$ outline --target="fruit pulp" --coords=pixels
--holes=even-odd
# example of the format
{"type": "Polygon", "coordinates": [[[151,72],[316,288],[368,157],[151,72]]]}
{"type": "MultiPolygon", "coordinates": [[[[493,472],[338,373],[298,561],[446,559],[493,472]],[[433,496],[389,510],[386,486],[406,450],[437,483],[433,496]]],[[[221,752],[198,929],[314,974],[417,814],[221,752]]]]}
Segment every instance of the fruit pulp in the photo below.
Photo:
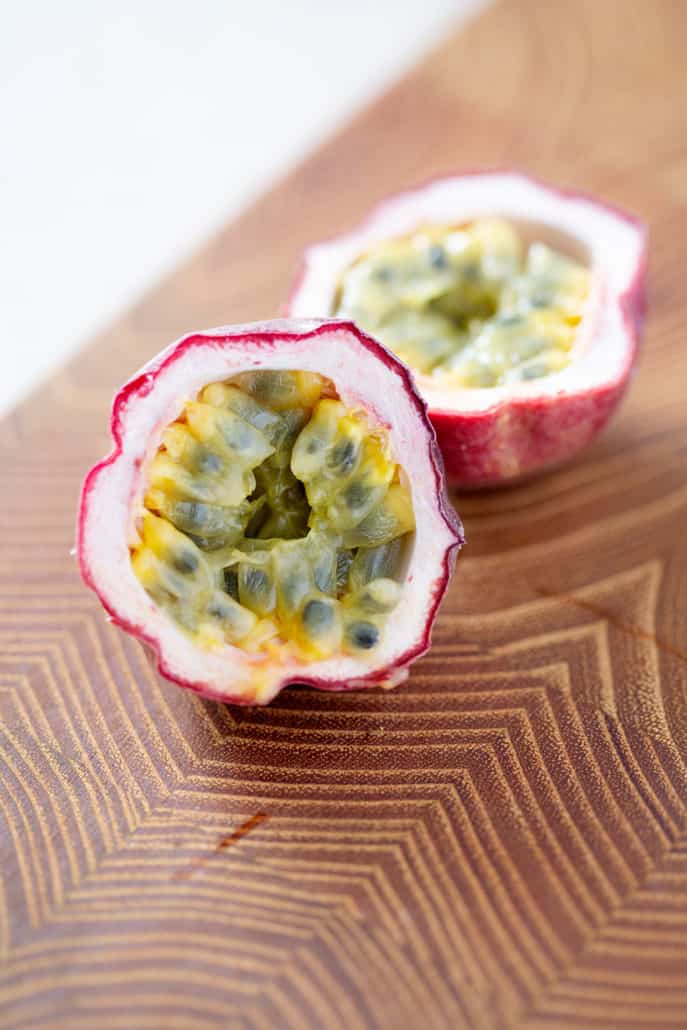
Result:
{"type": "Polygon", "coordinates": [[[582,265],[539,241],[526,246],[514,226],[502,218],[484,218],[460,227],[430,225],[408,236],[378,243],[349,267],[341,279],[334,308],[337,317],[347,317],[385,344],[416,372],[439,382],[442,387],[489,388],[514,384],[549,376],[569,365],[589,292],[589,271],[582,265]]]}
{"type": "Polygon", "coordinates": [[[248,651],[287,652],[304,661],[317,660],[342,652],[361,656],[375,653],[389,615],[400,600],[402,572],[415,523],[409,485],[390,451],[387,431],[370,423],[364,411],[346,410],[330,380],[314,373],[285,370],[259,370],[207,385],[163,432],[160,445],[146,469],[147,486],[131,556],[134,572],[150,596],[200,645],[212,650],[231,644],[248,651]]]}

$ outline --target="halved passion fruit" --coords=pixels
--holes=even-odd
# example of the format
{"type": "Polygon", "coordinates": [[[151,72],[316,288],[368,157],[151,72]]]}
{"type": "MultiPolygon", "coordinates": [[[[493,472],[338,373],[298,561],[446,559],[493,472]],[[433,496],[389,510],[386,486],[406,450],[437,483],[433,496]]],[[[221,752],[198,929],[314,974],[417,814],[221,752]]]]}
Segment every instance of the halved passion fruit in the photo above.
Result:
{"type": "Polygon", "coordinates": [[[83,487],[78,527],[78,554],[83,577],[115,621],[153,647],[164,675],[205,695],[240,703],[267,703],[285,684],[300,683],[336,690],[372,685],[392,686],[407,677],[409,664],[428,649],[432,624],[462,538],[461,526],[446,499],[441,461],[426,410],[404,365],[347,321],[276,321],[193,334],[172,345],[126,384],[115,397],[112,416],[113,453],[90,470],[83,487]]]}
{"type": "Polygon", "coordinates": [[[635,362],[644,308],[645,231],[634,219],[588,198],[558,191],[515,173],[487,173],[448,178],[386,200],[359,228],[334,240],[310,248],[286,309],[294,317],[329,314],[349,318],[396,353],[412,369],[436,430],[449,482],[465,488],[511,481],[563,461],[589,442],[606,422],[622,396],[635,362]]]}

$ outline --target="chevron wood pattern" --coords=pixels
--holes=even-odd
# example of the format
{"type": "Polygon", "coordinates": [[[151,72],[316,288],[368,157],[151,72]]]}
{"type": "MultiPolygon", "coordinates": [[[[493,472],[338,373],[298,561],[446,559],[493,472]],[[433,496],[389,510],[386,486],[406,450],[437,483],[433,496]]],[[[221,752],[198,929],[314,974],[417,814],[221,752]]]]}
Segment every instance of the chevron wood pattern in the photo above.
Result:
{"type": "Polygon", "coordinates": [[[366,1030],[370,1028],[673,1028],[687,1025],[687,425],[686,268],[687,264],[687,4],[636,0],[514,0],[488,9],[148,296],[1,425],[3,503],[0,509],[0,814],[2,853],[0,904],[0,1027],[366,1030]],[[78,486],[85,469],[107,447],[105,414],[115,385],[164,344],[190,328],[268,316],[279,307],[302,245],[351,223],[385,192],[453,167],[516,165],[557,182],[596,192],[643,215],[651,228],[651,306],[642,368],[625,407],[606,434],[576,464],[515,489],[456,498],[470,538],[436,628],[434,648],[397,692],[330,695],[291,688],[266,710],[235,710],[201,700],[158,679],[140,646],[112,628],[78,579],[70,551],[78,486]]]}

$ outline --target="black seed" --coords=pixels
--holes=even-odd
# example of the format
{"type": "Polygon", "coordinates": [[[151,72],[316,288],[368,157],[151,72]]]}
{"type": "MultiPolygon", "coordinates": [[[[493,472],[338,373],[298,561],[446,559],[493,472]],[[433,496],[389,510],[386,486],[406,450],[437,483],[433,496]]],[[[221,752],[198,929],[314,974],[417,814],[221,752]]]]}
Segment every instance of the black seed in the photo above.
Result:
{"type": "Polygon", "coordinates": [[[353,561],[353,552],[346,550],[342,550],[337,553],[336,566],[336,579],[337,593],[341,593],[346,585],[348,578],[350,568],[353,561]]]}
{"type": "Polygon", "coordinates": [[[529,299],[531,306],[538,308],[545,308],[550,306],[551,302],[551,295],[545,292],[537,291],[531,295],[529,299]]]}
{"type": "Polygon", "coordinates": [[[356,453],[356,446],[352,440],[347,440],[334,447],[328,458],[327,465],[338,474],[344,475],[351,471],[355,463],[356,453]]]}
{"type": "Polygon", "coordinates": [[[208,605],[207,611],[210,616],[222,619],[227,619],[230,615],[228,607],[216,601],[208,605]]]}
{"type": "Polygon", "coordinates": [[[187,525],[200,529],[208,521],[208,510],[206,505],[199,502],[192,501],[188,502],[181,501],[176,505],[176,514],[178,519],[183,519],[187,525]]]}
{"type": "Polygon", "coordinates": [[[500,326],[515,326],[523,323],[524,319],[522,315],[512,313],[514,314],[505,314],[500,316],[496,319],[496,323],[500,326]]]}
{"type": "Polygon", "coordinates": [[[477,282],[480,278],[480,269],[477,263],[470,263],[472,264],[465,265],[462,270],[462,275],[463,279],[469,282],[477,282]]]}
{"type": "Polygon", "coordinates": [[[348,507],[353,510],[357,509],[365,503],[369,495],[369,489],[362,481],[358,480],[350,485],[344,492],[344,499],[348,507]]]}
{"type": "Polygon", "coordinates": [[[520,372],[520,375],[523,380],[529,380],[539,378],[549,374],[549,370],[545,364],[541,362],[523,367],[520,372]]]}
{"type": "Polygon", "coordinates": [[[196,555],[189,551],[184,551],[174,556],[172,563],[175,570],[183,574],[190,574],[196,571],[199,563],[196,555]]]}
{"type": "Polygon", "coordinates": [[[334,612],[332,606],[321,600],[317,599],[312,599],[305,606],[302,615],[302,619],[304,624],[311,633],[320,633],[329,629],[334,620],[334,612]]]}
{"type": "Polygon", "coordinates": [[[269,585],[268,575],[262,569],[256,568],[248,568],[244,574],[244,580],[246,589],[251,592],[256,593],[263,592],[268,589],[269,585]]]}
{"type": "Polygon", "coordinates": [[[403,537],[398,537],[388,543],[379,545],[371,548],[362,547],[358,550],[351,574],[352,587],[355,589],[377,578],[396,578],[403,545],[403,537]]]}
{"type": "Polygon", "coordinates": [[[307,421],[309,416],[305,409],[299,407],[295,407],[283,412],[280,416],[285,427],[283,435],[279,442],[279,446],[288,448],[292,446],[301,430],[307,421]]]}
{"type": "Polygon", "coordinates": [[[223,570],[224,588],[227,593],[237,601],[239,600],[238,583],[238,574],[237,569],[233,566],[227,567],[223,570]]]}
{"type": "Polygon", "coordinates": [[[367,622],[356,622],[349,627],[347,633],[349,639],[353,646],[363,650],[368,650],[374,647],[378,641],[379,637],[379,632],[374,624],[367,622]]]}
{"type": "Polygon", "coordinates": [[[189,533],[187,534],[189,538],[198,548],[204,551],[211,551],[216,550],[223,546],[225,542],[224,538],[220,537],[209,539],[189,533]]]}
{"type": "Polygon", "coordinates": [[[228,446],[233,450],[240,453],[251,448],[253,443],[253,435],[247,425],[242,426],[237,424],[227,427],[223,435],[228,446]]]}
{"type": "Polygon", "coordinates": [[[326,551],[315,559],[313,567],[313,573],[316,587],[323,593],[328,594],[332,594],[335,589],[335,577],[334,556],[331,551],[326,551]]]}
{"type": "Polygon", "coordinates": [[[521,362],[526,362],[539,355],[548,348],[550,342],[545,339],[534,337],[525,337],[520,342],[519,346],[521,362]]]}
{"type": "Polygon", "coordinates": [[[448,264],[446,254],[442,246],[438,244],[435,244],[430,247],[428,254],[428,260],[432,267],[436,269],[445,269],[448,264]]]}
{"type": "Polygon", "coordinates": [[[388,266],[383,266],[376,269],[373,274],[375,279],[381,282],[388,282],[394,277],[394,270],[388,266]]]}
{"type": "Polygon", "coordinates": [[[254,373],[253,384],[253,394],[268,403],[270,399],[279,398],[283,395],[288,396],[294,392],[295,384],[294,374],[289,371],[265,371],[254,373]]]}
{"type": "Polygon", "coordinates": [[[203,449],[198,457],[197,465],[200,472],[205,473],[214,473],[220,471],[222,464],[220,458],[216,454],[211,451],[203,449]]]}

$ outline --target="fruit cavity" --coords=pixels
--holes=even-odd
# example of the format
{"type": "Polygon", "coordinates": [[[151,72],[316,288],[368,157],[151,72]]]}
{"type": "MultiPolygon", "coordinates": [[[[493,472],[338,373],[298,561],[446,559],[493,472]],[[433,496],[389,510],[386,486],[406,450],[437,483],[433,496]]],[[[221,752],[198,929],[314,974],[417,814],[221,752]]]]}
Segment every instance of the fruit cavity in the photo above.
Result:
{"type": "Polygon", "coordinates": [[[389,347],[416,372],[438,379],[448,388],[491,388],[545,377],[563,369],[569,363],[589,291],[589,274],[585,267],[538,241],[526,246],[513,225],[501,218],[484,218],[460,227],[431,225],[412,234],[376,244],[343,273],[334,309],[338,316],[349,317],[389,347]]]}
{"type": "Polygon", "coordinates": [[[133,571],[149,595],[195,643],[210,651],[231,644],[250,652],[285,652],[306,663],[344,652],[361,657],[373,652],[382,638],[387,620],[401,598],[400,581],[415,524],[410,492],[403,473],[391,454],[387,431],[370,423],[364,412],[346,409],[330,380],[313,372],[258,370],[205,386],[163,432],[161,443],[148,468],[147,488],[138,520],[138,540],[131,553],[133,571]]]}

